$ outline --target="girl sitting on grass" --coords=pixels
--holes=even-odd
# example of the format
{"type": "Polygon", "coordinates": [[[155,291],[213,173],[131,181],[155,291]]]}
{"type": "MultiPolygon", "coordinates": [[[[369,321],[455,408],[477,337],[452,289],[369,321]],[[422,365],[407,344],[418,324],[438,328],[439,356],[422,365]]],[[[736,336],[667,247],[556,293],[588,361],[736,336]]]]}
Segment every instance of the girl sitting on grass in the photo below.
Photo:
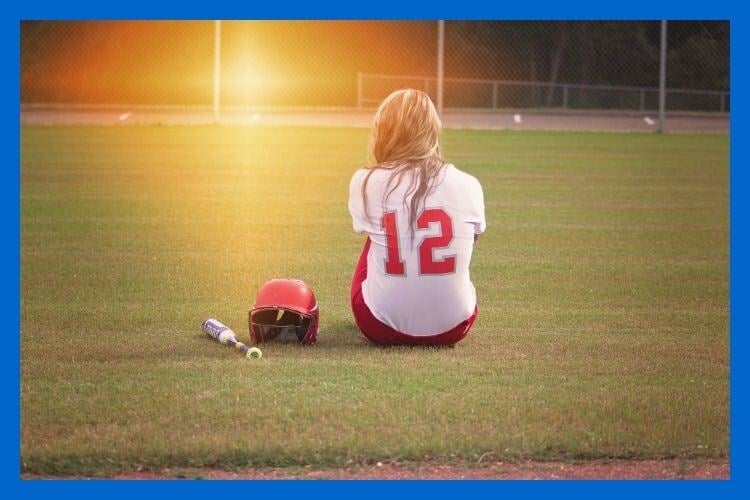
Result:
{"type": "Polygon", "coordinates": [[[348,204],[355,232],[368,234],[355,271],[351,291],[351,306],[356,323],[366,338],[379,345],[453,345],[464,338],[477,317],[476,293],[469,274],[473,245],[486,226],[482,188],[477,179],[444,162],[440,153],[439,141],[442,124],[428,95],[418,90],[407,89],[394,92],[382,102],[375,115],[369,147],[372,165],[356,171],[350,183],[348,204]]]}

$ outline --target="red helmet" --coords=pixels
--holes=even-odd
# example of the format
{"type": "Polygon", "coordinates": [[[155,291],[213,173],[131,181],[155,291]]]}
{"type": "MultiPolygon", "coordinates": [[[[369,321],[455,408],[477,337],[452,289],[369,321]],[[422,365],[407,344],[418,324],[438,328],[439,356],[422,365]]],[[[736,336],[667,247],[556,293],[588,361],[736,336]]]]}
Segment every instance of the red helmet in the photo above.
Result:
{"type": "Polygon", "coordinates": [[[303,344],[314,344],[317,340],[319,316],[319,311],[316,299],[311,288],[302,281],[294,279],[274,279],[267,282],[260,288],[254,305],[249,314],[249,331],[251,340],[257,344],[276,338],[283,341],[297,341],[303,344]]]}

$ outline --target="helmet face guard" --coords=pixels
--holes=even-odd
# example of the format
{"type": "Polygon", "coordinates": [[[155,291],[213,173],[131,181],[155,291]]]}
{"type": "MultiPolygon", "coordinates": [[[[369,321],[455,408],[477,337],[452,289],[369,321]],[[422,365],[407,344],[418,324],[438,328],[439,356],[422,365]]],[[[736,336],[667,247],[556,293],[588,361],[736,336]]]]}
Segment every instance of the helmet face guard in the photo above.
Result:
{"type": "Polygon", "coordinates": [[[255,343],[260,343],[274,339],[281,342],[298,342],[304,344],[314,343],[317,331],[313,331],[313,326],[317,327],[315,315],[303,315],[295,311],[279,308],[268,307],[270,308],[257,308],[250,311],[249,318],[249,325],[250,335],[255,343]]]}
{"type": "Polygon", "coordinates": [[[274,279],[265,283],[259,290],[253,307],[250,311],[248,317],[249,334],[252,341],[257,344],[276,339],[282,342],[295,342],[303,344],[314,344],[317,340],[319,317],[319,313],[317,301],[311,288],[301,280],[289,279],[274,279]]]}

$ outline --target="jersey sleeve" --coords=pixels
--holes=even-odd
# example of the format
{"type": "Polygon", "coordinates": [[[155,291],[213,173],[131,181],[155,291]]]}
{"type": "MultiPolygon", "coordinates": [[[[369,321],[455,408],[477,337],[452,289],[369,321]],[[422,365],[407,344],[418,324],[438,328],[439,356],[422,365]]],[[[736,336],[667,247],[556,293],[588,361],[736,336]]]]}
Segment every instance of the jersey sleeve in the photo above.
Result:
{"type": "Polygon", "coordinates": [[[367,219],[365,215],[361,191],[361,187],[364,176],[364,170],[358,170],[353,176],[350,182],[349,189],[349,195],[348,208],[352,218],[353,228],[355,232],[360,233],[366,232],[367,223],[367,219]]]}
{"type": "Polygon", "coordinates": [[[485,206],[483,192],[481,185],[477,179],[473,177],[470,177],[470,182],[468,183],[466,191],[469,197],[469,204],[470,208],[468,221],[474,225],[474,231],[476,235],[484,233],[486,229],[485,206]]]}

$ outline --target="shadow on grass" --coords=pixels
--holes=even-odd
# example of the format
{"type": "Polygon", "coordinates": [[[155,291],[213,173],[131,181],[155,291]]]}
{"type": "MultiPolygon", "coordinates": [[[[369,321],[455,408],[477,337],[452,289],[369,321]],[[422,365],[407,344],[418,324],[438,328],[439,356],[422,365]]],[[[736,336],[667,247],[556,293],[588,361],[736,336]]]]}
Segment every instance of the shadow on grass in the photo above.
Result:
{"type": "Polygon", "coordinates": [[[409,351],[428,350],[433,351],[438,350],[453,349],[453,346],[386,346],[375,344],[368,340],[360,331],[352,320],[332,320],[331,324],[327,329],[336,336],[336,342],[335,346],[339,347],[346,346],[354,346],[360,348],[366,348],[382,350],[402,350],[409,351]]]}

